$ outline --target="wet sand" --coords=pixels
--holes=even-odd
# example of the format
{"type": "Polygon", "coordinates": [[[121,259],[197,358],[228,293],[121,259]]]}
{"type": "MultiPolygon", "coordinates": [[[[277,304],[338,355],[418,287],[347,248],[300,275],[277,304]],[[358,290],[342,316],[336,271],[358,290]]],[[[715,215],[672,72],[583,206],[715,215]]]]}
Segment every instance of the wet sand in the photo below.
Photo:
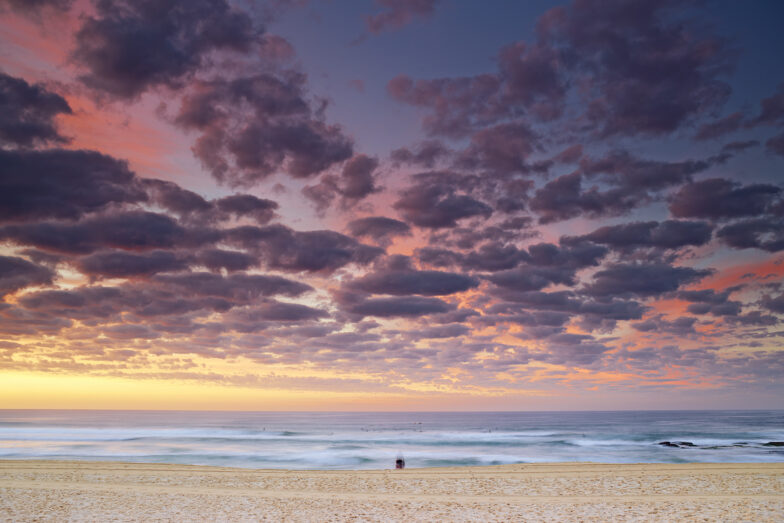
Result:
{"type": "Polygon", "coordinates": [[[306,471],[262,470],[159,464],[103,462],[0,460],[0,520],[8,521],[500,521],[784,521],[784,463],[752,464],[633,464],[625,465],[572,463],[361,471],[306,471]]]}

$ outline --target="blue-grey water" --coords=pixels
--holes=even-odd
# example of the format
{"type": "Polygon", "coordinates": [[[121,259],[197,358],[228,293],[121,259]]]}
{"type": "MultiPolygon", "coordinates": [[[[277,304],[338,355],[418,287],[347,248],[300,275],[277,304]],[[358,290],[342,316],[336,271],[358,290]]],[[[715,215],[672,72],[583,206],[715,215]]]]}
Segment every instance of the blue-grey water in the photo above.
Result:
{"type": "Polygon", "coordinates": [[[134,411],[76,411],[0,410],[0,459],[36,459],[107,460],[290,469],[357,469],[390,468],[401,454],[409,467],[580,461],[613,463],[748,462],[784,462],[784,447],[770,444],[784,441],[784,411],[635,411],[606,412],[358,413],[134,411]],[[661,445],[666,440],[679,446],[675,447],[661,445]]]}

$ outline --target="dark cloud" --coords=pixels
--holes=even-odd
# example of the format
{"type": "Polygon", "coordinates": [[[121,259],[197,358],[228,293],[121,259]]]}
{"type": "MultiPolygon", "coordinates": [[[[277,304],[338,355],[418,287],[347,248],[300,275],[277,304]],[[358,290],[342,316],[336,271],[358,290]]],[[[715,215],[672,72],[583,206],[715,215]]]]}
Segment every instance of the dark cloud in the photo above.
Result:
{"type": "Polygon", "coordinates": [[[80,78],[88,86],[115,97],[128,99],[137,97],[145,91],[158,86],[178,87],[201,67],[209,55],[217,51],[248,52],[259,39],[262,33],[247,14],[233,9],[226,0],[194,0],[183,3],[172,0],[95,0],[95,16],[87,16],[76,34],[76,46],[73,52],[73,59],[87,70],[80,78]]]}
{"type": "Polygon", "coordinates": [[[587,366],[595,363],[601,359],[603,354],[612,349],[612,347],[603,343],[596,341],[593,336],[564,333],[552,334],[548,339],[548,349],[546,353],[537,355],[539,360],[558,365],[577,366],[587,366]]]}
{"type": "Polygon", "coordinates": [[[167,251],[154,250],[148,253],[140,254],[118,251],[99,252],[80,259],[75,263],[80,272],[91,277],[122,278],[148,276],[161,272],[167,272],[185,270],[188,266],[188,261],[183,257],[167,251]]]}
{"type": "Polygon", "coordinates": [[[590,76],[589,88],[584,92],[587,121],[603,136],[626,134],[663,134],[671,132],[690,120],[723,103],[730,93],[730,88],[721,78],[729,72],[732,54],[726,42],[701,30],[695,23],[677,16],[676,9],[685,3],[679,0],[652,2],[646,0],[616,1],[583,0],[573,2],[569,7],[556,7],[545,13],[537,23],[537,32],[541,43],[557,48],[565,62],[569,62],[578,78],[582,75],[590,76]]]}
{"type": "Polygon", "coordinates": [[[679,317],[672,321],[666,321],[660,315],[642,322],[632,323],[631,327],[638,331],[648,333],[671,334],[679,336],[687,336],[696,334],[694,326],[698,318],[690,317],[679,317]]]}
{"type": "Polygon", "coordinates": [[[170,249],[177,247],[193,247],[217,241],[221,234],[214,229],[185,228],[167,215],[142,211],[124,211],[105,215],[96,215],[77,222],[58,222],[46,221],[0,227],[0,238],[22,245],[30,245],[44,250],[65,253],[88,253],[105,248],[132,250],[170,249]]]}
{"type": "Polygon", "coordinates": [[[205,199],[199,195],[191,191],[187,190],[172,182],[168,181],[153,179],[145,179],[140,181],[143,187],[146,191],[150,200],[164,209],[177,214],[181,217],[186,217],[206,213],[212,210],[213,206],[205,199]]]}
{"type": "Polygon", "coordinates": [[[562,267],[541,267],[526,265],[517,269],[507,270],[498,272],[488,277],[489,280],[498,286],[516,291],[538,291],[552,284],[557,284],[574,285],[574,270],[562,267]]]}
{"type": "MultiPolygon", "coordinates": [[[[497,271],[507,269],[511,269],[529,258],[526,252],[512,245],[496,242],[492,242],[483,245],[476,249],[464,254],[458,255],[456,262],[464,269],[468,270],[487,271],[497,271]]],[[[420,256],[423,261],[427,259],[426,250],[420,250],[420,256]]],[[[436,257],[433,261],[437,261],[436,257]]]]}
{"type": "MultiPolygon", "coordinates": [[[[459,265],[463,258],[462,253],[460,253],[446,249],[427,247],[424,248],[418,248],[415,250],[415,254],[419,261],[425,265],[439,267],[447,267],[459,265]]],[[[515,260],[515,265],[518,261],[520,260],[515,260]]]]}
{"type": "Polygon", "coordinates": [[[617,321],[640,320],[647,308],[635,300],[609,296],[588,297],[571,290],[563,290],[548,292],[537,290],[520,290],[507,287],[497,286],[490,291],[492,295],[505,301],[490,306],[486,311],[497,316],[484,316],[479,321],[487,319],[493,324],[500,322],[512,322],[528,326],[527,332],[529,336],[536,338],[546,337],[556,332],[561,332],[563,323],[571,320],[584,330],[610,332],[616,328],[617,321]]]}
{"type": "Polygon", "coordinates": [[[539,138],[527,125],[520,123],[505,123],[483,129],[473,134],[469,145],[461,154],[459,165],[464,168],[480,168],[502,176],[514,173],[529,173],[533,167],[528,164],[527,159],[537,148],[539,138]]]}
{"type": "Polygon", "coordinates": [[[480,227],[472,226],[430,231],[428,242],[431,245],[436,245],[448,247],[456,247],[460,249],[473,249],[484,243],[495,245],[495,249],[506,249],[508,243],[521,241],[537,237],[540,233],[533,228],[533,219],[528,216],[516,216],[505,220],[499,223],[480,227]]]}
{"type": "Polygon", "coordinates": [[[346,198],[353,199],[360,199],[379,190],[374,184],[373,173],[378,166],[378,159],[361,154],[348,160],[343,167],[341,174],[342,186],[339,187],[341,195],[346,198]]]}
{"type": "Polygon", "coordinates": [[[695,136],[696,140],[707,140],[717,138],[736,131],[740,129],[743,119],[743,114],[740,112],[735,112],[725,117],[710,123],[703,124],[698,130],[695,136]]]}
{"type": "Polygon", "coordinates": [[[470,334],[470,328],[464,325],[458,324],[448,324],[446,325],[439,325],[420,330],[412,330],[410,333],[413,339],[451,338],[460,337],[470,334]]]}
{"type": "Polygon", "coordinates": [[[112,204],[133,203],[144,201],[146,197],[126,163],[92,151],[70,151],[54,149],[45,151],[14,151],[0,150],[0,222],[12,222],[59,218],[76,219],[85,214],[101,210],[112,204]]]}
{"type": "Polygon", "coordinates": [[[606,215],[619,215],[627,212],[640,202],[634,197],[627,197],[618,190],[601,192],[596,186],[583,191],[583,178],[580,173],[576,172],[558,178],[549,182],[537,190],[530,203],[530,207],[539,214],[539,222],[545,224],[568,219],[583,215],[591,218],[606,215]]]}
{"type": "Polygon", "coordinates": [[[172,182],[153,179],[140,180],[151,201],[163,208],[176,214],[185,219],[210,222],[223,221],[232,218],[249,218],[263,225],[272,220],[278,207],[277,203],[271,200],[259,198],[249,194],[236,194],[213,200],[207,200],[194,192],[184,189],[172,182]]]}
{"type": "Polygon", "coordinates": [[[715,219],[744,217],[764,214],[781,193],[781,188],[770,184],[755,184],[743,185],[735,181],[719,178],[712,178],[684,185],[671,197],[669,207],[672,214],[678,217],[693,217],[715,219]]]}
{"type": "Polygon", "coordinates": [[[344,208],[348,207],[367,196],[380,190],[375,184],[374,172],[378,166],[378,159],[361,154],[353,157],[345,163],[339,176],[331,174],[322,176],[318,184],[304,187],[303,194],[315,202],[318,210],[322,211],[328,207],[336,197],[340,197],[344,208]]]}
{"type": "Polygon", "coordinates": [[[376,0],[376,4],[382,7],[384,10],[378,14],[365,16],[365,21],[367,29],[370,33],[377,34],[385,31],[398,29],[410,23],[417,18],[428,18],[433,15],[436,7],[440,0],[376,0]]]}
{"type": "Polygon", "coordinates": [[[620,297],[624,296],[651,297],[674,291],[682,285],[697,281],[711,274],[710,270],[695,269],[688,267],[677,267],[661,263],[652,264],[619,264],[609,265],[595,274],[591,283],[587,285],[584,291],[589,295],[599,297],[620,297]]]}
{"type": "Polygon", "coordinates": [[[625,250],[643,247],[655,247],[669,249],[676,249],[686,246],[702,246],[711,240],[712,226],[706,222],[667,220],[662,222],[633,222],[619,225],[602,227],[586,235],[575,237],[563,237],[561,241],[566,243],[588,241],[609,246],[614,249],[625,250]]]}
{"type": "Polygon", "coordinates": [[[516,291],[535,291],[540,290],[552,284],[562,284],[571,286],[576,283],[576,271],[582,268],[597,265],[607,253],[607,249],[601,246],[586,243],[570,245],[560,247],[549,243],[541,243],[530,246],[522,259],[524,263],[517,268],[498,272],[487,278],[497,286],[516,291]]]}
{"type": "Polygon", "coordinates": [[[784,124],[784,83],[779,84],[777,93],[769,97],[763,99],[760,103],[760,114],[749,124],[754,125],[765,125],[784,124]]]}
{"type": "Polygon", "coordinates": [[[695,314],[710,314],[716,316],[737,316],[741,313],[742,305],[739,301],[728,300],[731,290],[727,290],[723,292],[717,292],[712,289],[704,289],[706,290],[688,291],[680,291],[675,295],[680,299],[692,302],[687,308],[688,312],[695,314]]]}
{"type": "Polygon", "coordinates": [[[776,252],[784,250],[784,218],[763,217],[743,220],[723,227],[717,231],[717,237],[730,246],[738,249],[755,248],[771,252],[776,252]]]}
{"type": "Polygon", "coordinates": [[[424,140],[416,145],[412,148],[405,147],[393,150],[390,154],[390,159],[396,167],[402,164],[420,166],[429,169],[434,167],[439,161],[448,157],[452,151],[441,142],[436,140],[424,140]]]}
{"type": "Polygon", "coordinates": [[[234,194],[214,201],[215,206],[220,212],[232,215],[238,218],[243,217],[248,217],[253,219],[258,223],[263,225],[271,221],[275,214],[275,210],[278,209],[278,204],[271,200],[259,198],[249,194],[234,194]]]}
{"type": "Polygon", "coordinates": [[[258,258],[239,251],[232,251],[220,249],[207,249],[198,253],[197,258],[198,262],[213,271],[227,270],[228,272],[243,271],[255,266],[258,266],[260,262],[258,258]]]}
{"type": "Polygon", "coordinates": [[[268,300],[254,307],[254,310],[258,316],[258,319],[273,322],[299,322],[319,319],[328,316],[325,311],[300,304],[280,302],[273,300],[268,300]]]}
{"type": "Polygon", "coordinates": [[[393,237],[398,236],[411,236],[411,228],[404,222],[390,218],[378,216],[373,216],[354,220],[348,223],[347,227],[350,234],[355,237],[372,239],[380,245],[388,245],[393,237]]]}
{"type": "Polygon", "coordinates": [[[242,247],[259,256],[269,268],[288,271],[331,272],[350,263],[363,265],[371,262],[383,253],[382,249],[362,244],[349,237],[333,231],[316,231],[298,232],[281,225],[273,225],[265,227],[244,226],[225,230],[224,237],[227,243],[242,247]]]}
{"type": "Polygon", "coordinates": [[[781,156],[784,156],[784,133],[782,133],[767,140],[765,144],[768,151],[781,156]]]}
{"type": "Polygon", "coordinates": [[[33,285],[42,285],[51,284],[55,275],[53,271],[49,268],[32,263],[22,258],[6,256],[0,256],[0,298],[8,294],[23,288],[33,285]]]}
{"type": "Polygon", "coordinates": [[[31,85],[24,80],[10,76],[0,71],[0,145],[24,147],[55,143],[63,143],[68,141],[57,129],[55,118],[62,114],[71,114],[72,110],[66,100],[58,95],[49,91],[39,84],[31,85]]]}
{"type": "Polygon", "coordinates": [[[427,175],[415,177],[415,183],[401,192],[399,198],[392,206],[399,211],[405,220],[418,226],[426,228],[434,228],[454,227],[459,219],[477,216],[489,217],[493,211],[490,206],[467,195],[456,194],[456,188],[454,183],[450,183],[449,175],[440,176],[441,173],[429,173],[436,176],[427,175]]]}
{"type": "Polygon", "coordinates": [[[722,78],[729,73],[733,54],[724,40],[709,34],[690,20],[685,20],[674,12],[682,2],[673,0],[663,2],[578,0],[565,7],[556,7],[546,12],[538,21],[536,43],[520,42],[504,47],[498,56],[498,72],[469,77],[416,80],[400,75],[389,82],[388,90],[392,98],[430,110],[423,122],[427,133],[457,138],[502,120],[528,115],[548,122],[562,115],[571,91],[582,101],[587,111],[573,119],[577,126],[603,137],[622,135],[659,135],[669,133],[722,104],[731,91],[722,78]]]}
{"type": "Polygon", "coordinates": [[[193,149],[196,155],[217,180],[235,186],[249,186],[277,172],[285,172],[297,178],[311,177],[352,156],[353,148],[351,141],[343,135],[339,127],[326,124],[323,120],[324,105],[314,111],[305,98],[305,75],[291,71],[276,73],[265,73],[244,77],[199,82],[185,97],[175,121],[184,128],[197,130],[201,133],[193,149]]]}
{"type": "Polygon", "coordinates": [[[347,285],[348,289],[375,294],[385,294],[401,296],[415,294],[430,296],[442,296],[465,291],[478,286],[479,282],[476,278],[461,274],[437,271],[421,271],[407,268],[405,269],[380,269],[365,276],[351,281],[347,285]]]}
{"type": "Polygon", "coordinates": [[[762,305],[767,309],[775,313],[780,314],[784,314],[784,294],[781,294],[777,296],[765,296],[762,301],[762,305]]]}
{"type": "Polygon", "coordinates": [[[405,75],[399,75],[388,82],[387,91],[395,99],[413,105],[427,108],[433,111],[424,117],[423,126],[430,135],[454,138],[462,137],[474,130],[497,121],[506,114],[507,109],[497,100],[501,82],[495,75],[486,74],[474,77],[452,78],[442,78],[430,80],[414,80],[405,75]]]}
{"type": "Polygon", "coordinates": [[[431,314],[444,313],[454,310],[455,306],[436,298],[412,296],[404,297],[382,298],[371,298],[344,305],[344,311],[360,316],[393,317],[417,317],[431,314]]]}
{"type": "Polygon", "coordinates": [[[246,302],[262,296],[282,295],[296,297],[313,290],[310,286],[303,283],[293,281],[277,276],[238,274],[226,276],[205,272],[156,276],[155,281],[170,286],[176,287],[183,296],[194,295],[220,297],[242,302],[246,302]]]}
{"type": "Polygon", "coordinates": [[[592,218],[622,215],[659,197],[662,191],[690,180],[690,176],[711,166],[705,161],[662,162],[638,158],[624,151],[616,151],[600,158],[583,158],[580,162],[580,169],[551,181],[538,189],[530,203],[531,209],[540,213],[539,223],[550,223],[583,215],[592,218]],[[595,184],[586,189],[587,180],[594,180],[595,184]]]}
{"type": "Polygon", "coordinates": [[[75,0],[0,0],[0,8],[6,6],[20,13],[28,15],[39,15],[46,10],[51,9],[58,11],[65,11],[69,10],[75,0]]]}

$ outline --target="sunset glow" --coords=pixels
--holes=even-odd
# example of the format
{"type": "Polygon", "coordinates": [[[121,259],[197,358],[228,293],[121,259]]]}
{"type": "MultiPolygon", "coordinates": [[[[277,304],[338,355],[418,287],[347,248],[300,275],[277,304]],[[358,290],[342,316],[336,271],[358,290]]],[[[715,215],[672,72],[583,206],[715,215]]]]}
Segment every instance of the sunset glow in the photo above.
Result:
{"type": "Polygon", "coordinates": [[[552,410],[780,408],[784,385],[784,77],[780,63],[783,38],[766,3],[662,1],[482,2],[439,1],[195,0],[184,3],[150,0],[0,0],[0,406],[4,408],[242,410],[552,410]]]}

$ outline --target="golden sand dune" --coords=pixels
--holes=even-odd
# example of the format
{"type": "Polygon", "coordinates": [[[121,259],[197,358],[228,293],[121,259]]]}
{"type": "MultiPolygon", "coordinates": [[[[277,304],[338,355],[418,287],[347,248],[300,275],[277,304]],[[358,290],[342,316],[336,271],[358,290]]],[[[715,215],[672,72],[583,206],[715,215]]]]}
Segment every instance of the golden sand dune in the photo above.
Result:
{"type": "Polygon", "coordinates": [[[526,464],[502,466],[361,471],[306,471],[256,470],[195,466],[99,462],[35,461],[0,460],[0,521],[21,521],[417,521],[784,521],[784,463],[762,464],[526,464]]]}

